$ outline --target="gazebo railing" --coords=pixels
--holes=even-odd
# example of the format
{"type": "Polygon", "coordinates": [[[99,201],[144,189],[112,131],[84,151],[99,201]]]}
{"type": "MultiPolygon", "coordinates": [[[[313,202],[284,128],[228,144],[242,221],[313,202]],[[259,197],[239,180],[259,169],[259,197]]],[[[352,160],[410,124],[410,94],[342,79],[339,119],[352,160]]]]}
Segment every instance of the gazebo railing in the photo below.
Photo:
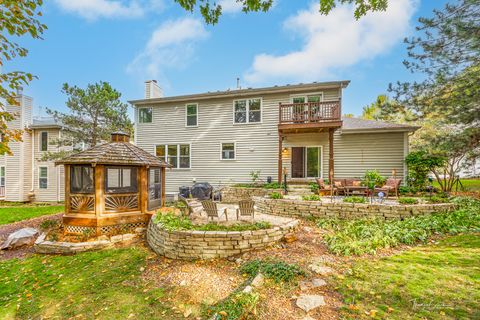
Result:
{"type": "Polygon", "coordinates": [[[135,211],[140,210],[139,203],[139,193],[128,193],[126,194],[105,194],[105,211],[108,213],[124,212],[135,211]]]}

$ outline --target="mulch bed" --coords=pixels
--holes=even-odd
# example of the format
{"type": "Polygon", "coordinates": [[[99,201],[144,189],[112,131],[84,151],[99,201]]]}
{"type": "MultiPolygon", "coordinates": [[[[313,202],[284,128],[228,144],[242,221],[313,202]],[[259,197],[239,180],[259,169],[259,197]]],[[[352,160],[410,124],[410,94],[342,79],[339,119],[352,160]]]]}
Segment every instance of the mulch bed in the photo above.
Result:
{"type": "MultiPolygon", "coordinates": [[[[38,229],[41,223],[46,220],[60,220],[63,214],[64,213],[58,213],[60,214],[47,215],[31,219],[21,221],[9,224],[1,225],[0,228],[0,244],[13,232],[22,228],[30,227],[38,229]]],[[[0,261],[15,258],[24,258],[34,253],[33,246],[25,246],[12,250],[0,250],[0,261]]]]}

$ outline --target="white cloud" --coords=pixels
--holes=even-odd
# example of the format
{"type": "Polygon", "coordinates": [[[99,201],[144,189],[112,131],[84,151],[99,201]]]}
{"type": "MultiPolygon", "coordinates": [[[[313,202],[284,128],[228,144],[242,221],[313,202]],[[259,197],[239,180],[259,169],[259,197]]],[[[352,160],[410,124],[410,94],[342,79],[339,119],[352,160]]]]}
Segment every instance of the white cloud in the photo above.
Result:
{"type": "Polygon", "coordinates": [[[115,0],[55,0],[58,6],[63,10],[67,12],[77,14],[86,19],[91,21],[100,18],[136,18],[144,15],[145,11],[144,7],[136,0],[125,1],[115,0]]]}
{"type": "MultiPolygon", "coordinates": [[[[353,18],[353,6],[338,6],[327,16],[321,15],[318,11],[318,1],[312,4],[308,10],[303,10],[284,21],[284,28],[293,34],[302,38],[304,43],[300,49],[283,55],[275,55],[263,53],[255,56],[252,66],[245,76],[247,82],[256,83],[271,80],[286,79],[296,81],[310,81],[331,76],[336,70],[350,66],[362,61],[370,59],[387,52],[404,37],[410,28],[410,21],[417,5],[417,0],[391,0],[386,12],[369,13],[358,21],[353,18]]],[[[287,42],[282,45],[288,46],[287,42]]]]}
{"type": "Polygon", "coordinates": [[[158,78],[165,68],[182,68],[188,65],[194,54],[196,43],[208,37],[208,33],[200,19],[190,18],[182,18],[180,19],[167,21],[155,29],[145,47],[127,67],[127,73],[141,73],[143,78],[158,78]]]}
{"type": "Polygon", "coordinates": [[[238,2],[235,0],[221,0],[217,3],[222,6],[222,13],[232,13],[241,12],[243,7],[242,3],[238,2]]]}

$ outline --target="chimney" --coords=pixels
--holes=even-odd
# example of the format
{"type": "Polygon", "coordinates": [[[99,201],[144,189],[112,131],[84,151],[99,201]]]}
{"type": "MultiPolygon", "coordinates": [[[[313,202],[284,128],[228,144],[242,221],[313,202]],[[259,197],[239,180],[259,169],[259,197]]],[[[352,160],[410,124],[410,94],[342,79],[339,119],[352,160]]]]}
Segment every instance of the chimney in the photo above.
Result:
{"type": "Polygon", "coordinates": [[[163,91],[161,88],[158,84],[156,80],[147,80],[149,81],[145,81],[145,99],[159,98],[163,97],[163,91]]]}
{"type": "Polygon", "coordinates": [[[126,133],[121,131],[116,131],[118,132],[113,132],[111,135],[111,142],[129,142],[129,140],[130,136],[126,133]]]}

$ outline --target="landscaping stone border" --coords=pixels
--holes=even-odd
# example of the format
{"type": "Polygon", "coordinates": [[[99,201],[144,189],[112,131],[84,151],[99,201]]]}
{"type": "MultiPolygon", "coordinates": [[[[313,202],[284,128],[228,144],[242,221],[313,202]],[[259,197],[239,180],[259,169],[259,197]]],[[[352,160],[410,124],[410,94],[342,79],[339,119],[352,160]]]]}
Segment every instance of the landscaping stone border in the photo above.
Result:
{"type": "Polygon", "coordinates": [[[138,228],[135,233],[111,236],[110,238],[106,236],[101,236],[98,240],[83,242],[68,242],[52,241],[46,240],[47,233],[42,233],[37,239],[34,244],[34,249],[36,253],[45,254],[56,254],[69,255],[81,252],[89,251],[93,251],[110,248],[127,246],[139,242],[144,238],[145,228],[138,228]]]}
{"type": "Polygon", "coordinates": [[[231,187],[226,187],[222,189],[222,203],[237,203],[241,200],[249,200],[253,197],[264,197],[269,195],[274,192],[282,193],[284,189],[270,189],[260,188],[238,187],[233,187],[229,186],[231,187]]]}
{"type": "Polygon", "coordinates": [[[250,251],[264,248],[282,239],[285,235],[293,230],[299,222],[298,220],[291,220],[282,224],[269,229],[250,231],[197,231],[193,230],[179,231],[169,231],[164,229],[158,224],[154,222],[154,217],[152,217],[147,230],[147,242],[150,246],[157,254],[173,259],[189,260],[202,259],[224,258],[250,251]]]}
{"type": "Polygon", "coordinates": [[[307,216],[322,217],[353,218],[370,217],[379,217],[387,219],[402,219],[408,217],[455,210],[455,205],[451,203],[435,204],[396,205],[378,204],[346,203],[326,203],[319,201],[311,201],[284,199],[271,199],[263,197],[254,197],[258,212],[268,214],[291,217],[309,217],[307,216]]]}

